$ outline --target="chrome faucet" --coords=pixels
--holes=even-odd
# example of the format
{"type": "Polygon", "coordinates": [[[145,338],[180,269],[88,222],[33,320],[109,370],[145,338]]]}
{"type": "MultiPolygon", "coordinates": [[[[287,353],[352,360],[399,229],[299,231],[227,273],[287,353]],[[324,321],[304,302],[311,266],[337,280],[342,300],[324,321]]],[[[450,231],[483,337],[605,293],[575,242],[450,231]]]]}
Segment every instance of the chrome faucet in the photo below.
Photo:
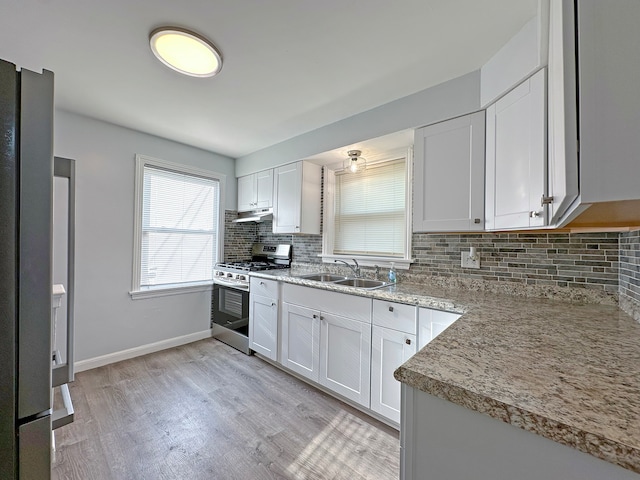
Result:
{"type": "Polygon", "coordinates": [[[339,260],[337,259],[333,261],[343,263],[351,269],[356,277],[360,277],[360,269],[358,263],[356,259],[352,259],[355,265],[355,267],[347,262],[343,260],[339,260]]]}

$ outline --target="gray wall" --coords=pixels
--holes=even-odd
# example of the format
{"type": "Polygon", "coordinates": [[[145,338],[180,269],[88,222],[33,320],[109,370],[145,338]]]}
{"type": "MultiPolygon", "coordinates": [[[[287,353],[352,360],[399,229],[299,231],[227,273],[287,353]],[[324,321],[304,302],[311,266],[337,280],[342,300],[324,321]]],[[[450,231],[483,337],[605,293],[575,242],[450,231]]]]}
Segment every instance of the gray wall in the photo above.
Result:
{"type": "Polygon", "coordinates": [[[478,70],[427,89],[320,128],[239,158],[236,162],[236,177],[306,158],[312,155],[384,135],[437,122],[479,110],[480,106],[480,76],[478,70]]]}
{"type": "Polygon", "coordinates": [[[210,292],[177,295],[136,300],[130,298],[132,274],[134,212],[134,156],[138,153],[177,163],[189,165],[218,172],[227,175],[226,194],[226,208],[236,208],[236,184],[234,176],[234,163],[232,159],[149,135],[66,112],[55,111],[54,155],[76,159],[76,293],[75,318],[75,358],[79,361],[181,336],[204,331],[209,328],[210,292]]]}

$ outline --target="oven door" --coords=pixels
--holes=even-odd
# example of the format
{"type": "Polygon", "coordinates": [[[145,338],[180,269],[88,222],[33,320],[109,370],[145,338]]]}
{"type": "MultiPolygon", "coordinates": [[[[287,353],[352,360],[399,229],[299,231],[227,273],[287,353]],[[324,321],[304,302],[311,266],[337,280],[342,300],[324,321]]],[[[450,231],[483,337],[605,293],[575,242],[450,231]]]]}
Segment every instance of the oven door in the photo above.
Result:
{"type": "Polygon", "coordinates": [[[215,282],[213,286],[212,307],[211,313],[212,319],[212,323],[235,331],[239,334],[248,337],[249,309],[249,292],[245,290],[229,286],[221,285],[215,282]]]}

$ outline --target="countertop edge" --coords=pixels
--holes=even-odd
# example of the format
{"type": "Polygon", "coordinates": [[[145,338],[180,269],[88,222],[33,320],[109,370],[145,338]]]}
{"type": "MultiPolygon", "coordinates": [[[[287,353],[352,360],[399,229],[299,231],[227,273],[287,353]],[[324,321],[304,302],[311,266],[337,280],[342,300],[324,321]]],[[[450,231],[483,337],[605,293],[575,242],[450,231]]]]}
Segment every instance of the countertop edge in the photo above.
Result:
{"type": "Polygon", "coordinates": [[[408,386],[501,421],[586,453],[629,470],[640,473],[640,466],[637,459],[640,455],[640,449],[610,439],[604,436],[584,430],[500,401],[493,398],[470,391],[464,388],[423,375],[401,365],[394,373],[394,378],[408,386]]]}

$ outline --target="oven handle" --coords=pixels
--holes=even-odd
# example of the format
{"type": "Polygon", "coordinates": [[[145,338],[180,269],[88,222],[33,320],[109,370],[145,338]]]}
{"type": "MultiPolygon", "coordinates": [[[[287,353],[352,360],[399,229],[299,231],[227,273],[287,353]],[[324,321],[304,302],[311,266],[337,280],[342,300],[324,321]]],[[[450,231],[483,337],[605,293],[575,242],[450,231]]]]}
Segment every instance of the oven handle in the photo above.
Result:
{"type": "Polygon", "coordinates": [[[217,284],[233,288],[239,290],[245,291],[249,292],[249,286],[248,284],[246,285],[231,281],[229,282],[222,279],[216,278],[213,281],[214,284],[217,284]]]}

